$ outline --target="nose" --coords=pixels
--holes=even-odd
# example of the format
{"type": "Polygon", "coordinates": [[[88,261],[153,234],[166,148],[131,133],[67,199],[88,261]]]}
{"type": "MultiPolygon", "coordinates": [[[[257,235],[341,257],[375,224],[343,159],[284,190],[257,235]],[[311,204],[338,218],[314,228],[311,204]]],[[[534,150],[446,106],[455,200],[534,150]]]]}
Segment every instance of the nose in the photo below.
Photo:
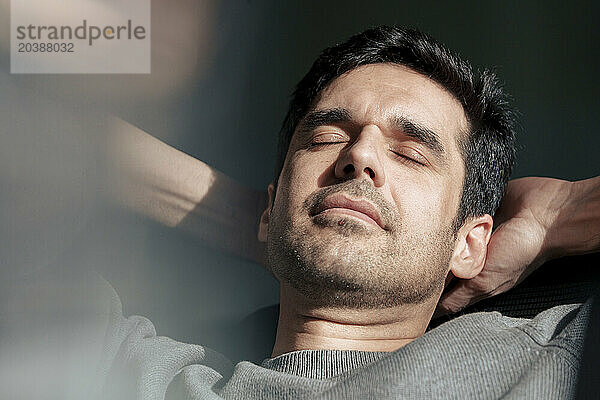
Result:
{"type": "Polygon", "coordinates": [[[378,127],[374,125],[369,125],[364,127],[352,145],[343,150],[338,159],[335,166],[335,174],[336,178],[344,180],[366,178],[371,180],[375,187],[381,187],[385,182],[385,176],[380,157],[379,144],[381,134],[378,127]]]}

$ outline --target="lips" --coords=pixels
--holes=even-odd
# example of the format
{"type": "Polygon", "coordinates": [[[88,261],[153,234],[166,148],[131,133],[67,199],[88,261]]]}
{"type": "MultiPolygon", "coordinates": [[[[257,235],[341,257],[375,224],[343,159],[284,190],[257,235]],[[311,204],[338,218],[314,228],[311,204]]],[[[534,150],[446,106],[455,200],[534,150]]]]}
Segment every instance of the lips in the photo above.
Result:
{"type": "Polygon", "coordinates": [[[315,210],[314,215],[330,212],[333,212],[350,215],[376,225],[383,229],[386,229],[385,225],[382,220],[380,213],[376,207],[370,202],[364,199],[354,200],[341,193],[336,193],[326,197],[320,205],[315,210]]]}

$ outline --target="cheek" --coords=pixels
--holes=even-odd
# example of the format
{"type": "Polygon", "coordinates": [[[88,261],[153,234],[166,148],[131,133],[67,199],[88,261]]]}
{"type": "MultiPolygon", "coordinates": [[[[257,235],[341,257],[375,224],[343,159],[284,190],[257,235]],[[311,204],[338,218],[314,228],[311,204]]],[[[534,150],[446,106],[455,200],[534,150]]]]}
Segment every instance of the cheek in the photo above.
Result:
{"type": "Polygon", "coordinates": [[[291,196],[295,198],[301,197],[301,202],[312,192],[325,185],[326,177],[331,173],[333,164],[329,158],[322,157],[318,157],[314,154],[302,151],[298,151],[287,159],[282,172],[281,179],[284,183],[291,196]]]}
{"type": "Polygon", "coordinates": [[[427,226],[444,226],[449,224],[453,221],[455,210],[455,200],[450,194],[450,189],[445,182],[440,179],[436,180],[409,180],[405,175],[404,180],[404,184],[398,186],[395,191],[394,200],[398,206],[403,220],[410,225],[427,226]]]}
{"type": "Polygon", "coordinates": [[[291,215],[293,211],[301,208],[304,200],[310,193],[309,187],[311,186],[309,176],[301,171],[298,161],[295,157],[288,157],[285,162],[280,176],[278,182],[276,195],[275,199],[274,210],[277,215],[291,215]]]}

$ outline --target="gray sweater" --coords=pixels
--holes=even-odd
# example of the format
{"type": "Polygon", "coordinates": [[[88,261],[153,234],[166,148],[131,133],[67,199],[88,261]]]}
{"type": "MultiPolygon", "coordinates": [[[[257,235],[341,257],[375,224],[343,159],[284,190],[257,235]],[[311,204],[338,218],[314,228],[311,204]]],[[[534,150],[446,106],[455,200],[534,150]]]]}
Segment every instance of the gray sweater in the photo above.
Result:
{"type": "Polygon", "coordinates": [[[98,388],[101,398],[120,399],[280,399],[284,398],[329,399],[446,399],[495,399],[499,398],[538,399],[565,399],[574,397],[578,367],[583,347],[584,332],[590,313],[590,303],[558,306],[543,312],[533,319],[512,318],[493,312],[468,314],[443,324],[396,351],[391,353],[329,350],[310,350],[296,351],[263,361],[260,365],[244,361],[234,366],[222,355],[203,346],[181,343],[169,338],[157,336],[153,324],[144,317],[123,317],[119,299],[113,291],[102,356],[98,374],[102,376],[103,388],[98,388]]]}

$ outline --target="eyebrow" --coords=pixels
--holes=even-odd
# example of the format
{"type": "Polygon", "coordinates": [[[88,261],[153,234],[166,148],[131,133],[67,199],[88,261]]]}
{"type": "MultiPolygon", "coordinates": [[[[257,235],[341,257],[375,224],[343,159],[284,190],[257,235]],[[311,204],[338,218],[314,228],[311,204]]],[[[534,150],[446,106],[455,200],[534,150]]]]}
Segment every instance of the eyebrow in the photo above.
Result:
{"type": "Polygon", "coordinates": [[[347,109],[341,108],[334,108],[330,109],[320,110],[310,112],[305,116],[299,125],[298,131],[307,132],[315,129],[321,126],[334,124],[338,123],[349,122],[352,120],[351,114],[347,109]]]}
{"type": "Polygon", "coordinates": [[[393,116],[390,122],[393,127],[403,132],[404,134],[417,140],[434,152],[438,158],[443,158],[445,154],[445,151],[440,139],[439,135],[430,129],[414,121],[402,116],[393,116]]]}

